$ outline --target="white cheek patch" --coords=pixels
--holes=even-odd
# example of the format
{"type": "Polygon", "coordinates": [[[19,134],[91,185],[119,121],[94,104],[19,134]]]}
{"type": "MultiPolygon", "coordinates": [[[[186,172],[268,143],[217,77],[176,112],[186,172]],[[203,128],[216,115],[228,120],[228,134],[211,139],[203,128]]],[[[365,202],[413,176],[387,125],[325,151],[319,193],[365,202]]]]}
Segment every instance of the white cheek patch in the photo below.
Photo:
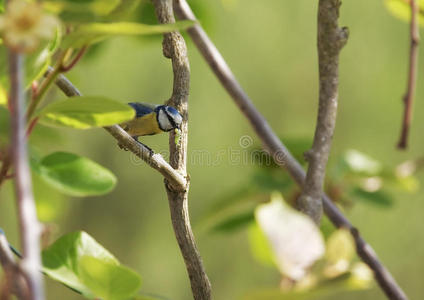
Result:
{"type": "Polygon", "coordinates": [[[173,127],[168,118],[166,114],[163,110],[159,110],[158,119],[158,121],[162,130],[168,131],[172,129],[173,129],[173,127]]]}

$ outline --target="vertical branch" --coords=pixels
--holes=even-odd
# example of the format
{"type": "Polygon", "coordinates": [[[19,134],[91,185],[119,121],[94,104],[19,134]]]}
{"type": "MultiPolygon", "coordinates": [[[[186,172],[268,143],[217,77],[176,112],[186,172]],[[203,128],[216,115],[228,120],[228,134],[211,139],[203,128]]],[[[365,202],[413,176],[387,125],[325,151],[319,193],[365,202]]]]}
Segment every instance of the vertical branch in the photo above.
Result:
{"type": "Polygon", "coordinates": [[[10,93],[9,98],[11,106],[12,152],[12,160],[15,170],[15,191],[17,199],[18,214],[21,238],[21,243],[23,251],[23,258],[21,262],[22,271],[28,282],[31,299],[38,300],[44,299],[44,294],[42,277],[40,272],[41,266],[39,238],[41,233],[40,226],[37,219],[35,204],[32,192],[32,185],[29,167],[26,134],[26,122],[24,109],[25,103],[23,80],[23,56],[10,49],[9,54],[10,93]]]}
{"type": "Polygon", "coordinates": [[[305,181],[303,185],[302,192],[297,202],[299,209],[310,216],[319,225],[323,210],[321,198],[323,193],[322,189],[325,177],[325,171],[331,147],[332,139],[336,121],[338,94],[338,86],[339,76],[338,72],[339,56],[340,51],[347,41],[348,33],[347,28],[338,28],[339,8],[341,4],[340,0],[320,0],[318,10],[318,47],[319,69],[319,106],[317,122],[313,145],[311,149],[305,153],[305,157],[309,164],[305,181]]]}
{"type": "Polygon", "coordinates": [[[407,90],[403,98],[404,106],[404,113],[401,132],[400,138],[398,144],[399,149],[407,149],[409,130],[412,118],[413,102],[416,86],[416,84],[418,61],[419,28],[418,23],[419,6],[417,0],[410,0],[411,11],[410,34],[411,40],[409,62],[409,66],[407,86],[407,90]]]}
{"type": "MultiPolygon", "coordinates": [[[[175,133],[171,133],[169,138],[170,154],[170,164],[185,177],[187,177],[186,165],[188,136],[188,101],[190,77],[189,63],[185,41],[179,32],[164,33],[163,48],[163,52],[164,56],[172,60],[172,64],[174,77],[173,86],[173,93],[168,103],[176,108],[183,115],[183,121],[178,145],[175,142],[175,133]]],[[[177,241],[184,259],[189,276],[194,299],[199,300],[204,300],[211,299],[211,286],[203,265],[201,258],[196,245],[190,224],[188,206],[188,196],[189,182],[187,182],[186,189],[182,191],[176,190],[165,179],[165,187],[167,192],[170,208],[172,222],[177,241]]],[[[172,5],[172,0],[153,0],[157,17],[160,23],[175,23],[172,5]]]]}

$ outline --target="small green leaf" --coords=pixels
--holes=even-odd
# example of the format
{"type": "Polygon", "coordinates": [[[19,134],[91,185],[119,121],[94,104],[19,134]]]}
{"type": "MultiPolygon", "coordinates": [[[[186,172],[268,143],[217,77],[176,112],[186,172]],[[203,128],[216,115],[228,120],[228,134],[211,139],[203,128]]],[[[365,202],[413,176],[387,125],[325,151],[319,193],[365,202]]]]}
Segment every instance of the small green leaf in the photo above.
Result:
{"type": "Polygon", "coordinates": [[[70,153],[64,152],[55,152],[43,158],[35,167],[33,162],[33,170],[41,176],[47,183],[64,193],[68,195],[81,197],[86,196],[101,195],[109,192],[116,186],[116,177],[109,170],[87,158],[70,153]]]}
{"type": "MultiPolygon", "coordinates": [[[[411,17],[411,7],[408,0],[385,0],[385,5],[391,14],[400,19],[409,22],[411,17]]],[[[420,26],[424,26],[424,0],[418,0],[419,10],[418,19],[420,26]]]]}
{"type": "Polygon", "coordinates": [[[376,205],[385,207],[389,207],[393,205],[394,201],[393,197],[387,193],[381,190],[380,190],[373,192],[369,192],[357,187],[352,189],[351,194],[351,195],[359,200],[362,200],[368,203],[376,205]]]}
{"type": "Polygon", "coordinates": [[[80,280],[87,286],[96,298],[101,298],[107,300],[125,300],[135,295],[138,291],[141,285],[141,279],[138,274],[126,267],[112,263],[90,256],[83,256],[79,261],[78,267],[80,280]]]}
{"type": "Polygon", "coordinates": [[[132,119],[135,115],[134,110],[129,106],[118,101],[103,97],[91,96],[83,96],[79,97],[72,97],[68,99],[52,103],[47,106],[37,114],[41,117],[40,121],[45,124],[70,127],[78,129],[85,129],[93,127],[101,127],[108,126],[124,122],[132,119]]]}
{"type": "Polygon", "coordinates": [[[92,256],[106,263],[118,266],[119,264],[118,260],[89,235],[84,232],[74,232],[61,237],[53,244],[48,248],[42,252],[43,270],[48,276],[78,291],[87,296],[91,296],[93,294],[89,287],[87,287],[80,277],[79,270],[79,262],[83,256],[92,256]]]}
{"type": "Polygon", "coordinates": [[[194,21],[187,20],[189,21],[182,21],[171,24],[151,25],[127,22],[107,23],[91,23],[79,26],[77,30],[65,37],[62,47],[66,48],[73,47],[79,47],[96,43],[108,38],[116,36],[148,35],[164,33],[177,30],[184,29],[193,25],[194,21]]]}

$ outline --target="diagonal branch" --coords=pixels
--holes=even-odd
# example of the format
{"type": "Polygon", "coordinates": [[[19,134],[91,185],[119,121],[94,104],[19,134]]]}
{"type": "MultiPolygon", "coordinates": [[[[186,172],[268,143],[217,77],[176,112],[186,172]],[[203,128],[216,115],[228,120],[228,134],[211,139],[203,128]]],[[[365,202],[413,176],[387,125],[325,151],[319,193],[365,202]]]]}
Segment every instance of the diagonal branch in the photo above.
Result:
{"type": "MultiPolygon", "coordinates": [[[[190,71],[186,45],[184,39],[179,32],[164,33],[163,46],[163,52],[164,56],[171,59],[174,76],[172,97],[167,102],[176,108],[183,115],[183,122],[181,128],[181,134],[177,145],[175,141],[175,133],[171,133],[169,140],[170,154],[170,161],[171,165],[185,176],[188,177],[186,169],[187,155],[188,131],[188,101],[190,78],[190,71]]],[[[173,228],[182,254],[184,259],[190,280],[192,292],[195,300],[207,300],[212,298],[211,293],[211,286],[203,265],[202,260],[196,245],[189,218],[188,203],[188,185],[186,191],[177,191],[171,188],[165,179],[165,187],[167,191],[173,228]]],[[[160,24],[175,23],[172,0],[153,0],[156,14],[160,24]]]]}
{"type": "MultiPolygon", "coordinates": [[[[123,148],[127,149],[143,160],[160,173],[166,178],[171,186],[176,190],[185,190],[187,185],[187,181],[185,177],[168,164],[160,154],[151,154],[151,150],[142,144],[136,141],[118,125],[103,127],[107,131],[117,140],[119,145],[123,146],[123,148]]],[[[56,84],[66,96],[70,97],[82,95],[78,89],[63,75],[59,75],[56,80],[56,84]]],[[[51,67],[47,72],[51,72],[51,67]]]]}
{"type": "Polygon", "coordinates": [[[346,43],[348,34],[347,28],[342,29],[338,27],[339,8],[341,4],[340,0],[320,0],[318,10],[318,45],[319,67],[319,79],[320,83],[318,116],[313,145],[311,149],[305,153],[305,158],[309,163],[305,181],[302,188],[302,192],[297,201],[297,205],[300,210],[308,215],[319,225],[322,214],[322,190],[325,177],[325,171],[330,151],[336,120],[338,97],[338,87],[339,77],[338,73],[339,53],[342,48],[346,43]]]}
{"type": "MultiPolygon", "coordinates": [[[[194,43],[224,87],[250,123],[257,135],[263,143],[263,147],[269,151],[275,161],[280,167],[285,168],[296,183],[301,186],[305,179],[305,172],[300,164],[287,149],[271,128],[267,121],[258,111],[253,104],[251,100],[242,88],[224,59],[201,26],[197,23],[187,30],[194,43]]],[[[338,227],[343,227],[349,229],[354,238],[358,254],[363,260],[371,268],[378,283],[389,299],[405,300],[407,298],[390,273],[379,260],[371,246],[364,241],[359,232],[339,210],[328,196],[324,194],[323,201],[324,211],[330,220],[338,227]]],[[[174,0],[174,9],[177,16],[181,19],[186,19],[196,21],[195,17],[189,6],[185,0],[174,0]]]]}
{"type": "Polygon", "coordinates": [[[23,258],[21,262],[22,271],[28,282],[30,298],[33,300],[40,300],[44,299],[44,292],[42,276],[39,271],[41,268],[40,245],[39,239],[41,232],[41,226],[37,219],[35,203],[32,192],[32,185],[29,166],[26,133],[25,105],[23,64],[24,56],[9,49],[9,67],[10,87],[9,102],[11,105],[12,150],[12,160],[15,170],[15,190],[17,201],[18,215],[21,239],[21,243],[23,251],[23,258]]]}
{"type": "Polygon", "coordinates": [[[409,62],[409,70],[408,75],[407,90],[403,98],[404,106],[404,113],[402,125],[401,134],[398,144],[399,149],[407,149],[409,130],[412,119],[413,102],[416,86],[417,73],[418,63],[418,55],[419,33],[419,26],[418,22],[419,6],[417,0],[408,0],[411,7],[411,11],[410,34],[411,40],[409,62]]]}

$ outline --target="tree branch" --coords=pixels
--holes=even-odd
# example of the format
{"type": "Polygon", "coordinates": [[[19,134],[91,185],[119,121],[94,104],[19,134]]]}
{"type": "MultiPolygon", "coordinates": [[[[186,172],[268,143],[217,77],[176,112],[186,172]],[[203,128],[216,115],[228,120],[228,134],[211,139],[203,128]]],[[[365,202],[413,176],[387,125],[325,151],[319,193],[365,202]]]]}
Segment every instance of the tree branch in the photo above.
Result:
{"type": "Polygon", "coordinates": [[[348,33],[346,28],[342,29],[338,27],[339,8],[341,4],[340,0],[320,0],[318,10],[318,45],[319,67],[319,80],[320,84],[318,116],[313,145],[311,149],[305,153],[305,158],[309,163],[305,181],[302,188],[302,192],[300,196],[297,200],[297,205],[299,210],[310,216],[319,225],[322,214],[322,190],[325,177],[325,170],[330,152],[332,139],[336,121],[338,98],[338,85],[339,77],[338,73],[339,55],[340,50],[346,44],[348,33]]]}
{"type": "MultiPolygon", "coordinates": [[[[103,128],[110,133],[118,142],[118,144],[127,149],[143,160],[153,168],[163,175],[174,189],[179,191],[183,191],[187,189],[187,181],[184,176],[169,165],[161,155],[156,153],[152,155],[150,150],[142,144],[136,141],[118,125],[114,125],[103,128]]],[[[78,89],[63,75],[59,75],[56,80],[56,84],[66,96],[70,97],[82,95],[78,89]]],[[[50,67],[46,75],[53,70],[50,67]]]]}
{"type": "MultiPolygon", "coordinates": [[[[163,46],[163,52],[164,56],[171,59],[172,63],[174,78],[172,95],[168,103],[176,108],[183,115],[183,122],[181,128],[181,132],[178,145],[175,142],[175,133],[171,133],[169,138],[170,154],[170,164],[187,178],[186,168],[188,135],[188,101],[190,78],[190,71],[186,45],[184,40],[179,32],[164,33],[163,46]]],[[[165,179],[165,187],[167,192],[170,208],[171,217],[175,235],[185,262],[190,280],[193,297],[197,300],[204,300],[211,299],[211,286],[203,265],[202,260],[196,245],[189,218],[188,203],[188,188],[184,191],[176,191],[169,186],[165,179]]],[[[172,5],[172,0],[153,0],[157,17],[160,24],[175,23],[174,15],[172,5]]]]}
{"type": "MultiPolygon", "coordinates": [[[[220,53],[200,25],[197,23],[187,30],[194,43],[224,87],[245,116],[249,121],[252,127],[262,142],[264,148],[268,150],[274,160],[280,167],[285,168],[296,183],[301,187],[305,179],[305,173],[301,165],[292,155],[273,131],[266,120],[257,110],[248,96],[241,87],[231,70],[220,53]]],[[[389,299],[405,300],[407,297],[386,268],[380,262],[377,256],[369,244],[364,241],[360,235],[358,230],[352,225],[334,204],[328,196],[324,194],[323,201],[324,211],[331,221],[338,227],[343,227],[349,229],[354,238],[358,254],[369,267],[373,270],[376,280],[389,299]]],[[[177,16],[181,19],[186,19],[196,21],[195,17],[189,6],[185,0],[174,0],[174,9],[177,16]]]]}
{"type": "Polygon", "coordinates": [[[404,106],[404,113],[402,125],[401,134],[398,144],[399,149],[407,149],[409,130],[412,118],[413,101],[416,87],[416,83],[418,63],[418,55],[419,33],[419,26],[418,22],[419,6],[416,0],[408,0],[411,7],[411,11],[410,34],[411,40],[409,62],[409,70],[408,75],[407,90],[403,98],[404,106]]]}
{"type": "MultiPolygon", "coordinates": [[[[169,197],[176,201],[170,201],[171,216],[175,234],[185,261],[192,285],[193,294],[196,293],[195,299],[210,299],[210,284],[203,267],[202,262],[195,243],[189,220],[187,201],[188,183],[186,173],[176,170],[167,163],[160,154],[151,154],[150,150],[143,145],[137,142],[130,136],[118,125],[114,125],[105,128],[123,147],[129,150],[149,164],[153,168],[160,172],[165,177],[167,193],[169,197]],[[185,194],[183,198],[179,197],[180,194],[185,194]]],[[[78,89],[63,75],[59,75],[56,80],[56,85],[69,97],[82,95],[78,89]]],[[[177,155],[173,152],[170,153],[171,161],[177,165],[181,163],[180,157],[184,157],[184,163],[186,154],[182,155],[177,155]]],[[[175,144],[174,136],[170,136],[170,147],[176,147],[175,144]]],[[[184,140],[183,133],[180,139],[179,147],[185,143],[187,135],[184,140]]],[[[187,120],[187,112],[184,114],[180,107],[174,103],[181,113],[182,112],[185,120],[187,120]]],[[[182,133],[187,127],[187,122],[185,121],[182,127],[182,133]]]]}
{"type": "Polygon", "coordinates": [[[25,101],[23,81],[24,77],[23,70],[23,56],[9,49],[9,65],[10,89],[9,99],[11,106],[12,150],[12,160],[15,170],[15,191],[17,199],[18,215],[20,228],[21,242],[23,250],[23,258],[21,262],[21,266],[23,273],[28,281],[30,297],[34,300],[40,300],[44,299],[43,279],[39,270],[41,269],[40,246],[39,240],[41,232],[41,226],[37,220],[36,209],[32,191],[32,185],[29,167],[26,134],[25,101]]]}
{"type": "Polygon", "coordinates": [[[0,228],[0,264],[2,265],[5,276],[6,281],[4,287],[7,291],[2,291],[2,295],[8,300],[8,292],[14,293],[20,299],[29,299],[28,288],[25,281],[24,277],[21,275],[21,271],[18,264],[16,262],[5,235],[3,231],[0,228]]]}

